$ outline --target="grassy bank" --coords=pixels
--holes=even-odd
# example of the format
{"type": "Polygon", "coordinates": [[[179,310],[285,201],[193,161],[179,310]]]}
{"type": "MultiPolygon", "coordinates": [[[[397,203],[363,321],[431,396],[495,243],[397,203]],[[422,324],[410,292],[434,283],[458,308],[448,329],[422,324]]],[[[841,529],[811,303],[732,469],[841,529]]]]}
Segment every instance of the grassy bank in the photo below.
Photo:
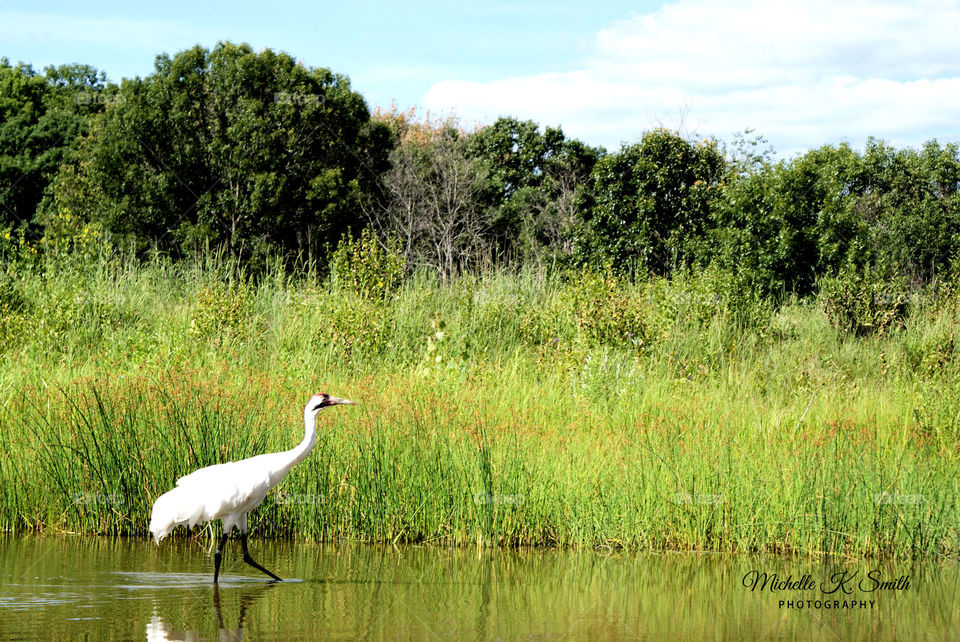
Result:
{"type": "Polygon", "coordinates": [[[29,270],[9,267],[0,288],[0,450],[0,529],[145,535],[151,502],[181,475],[201,466],[294,446],[302,436],[302,403],[318,389],[354,399],[361,405],[322,413],[317,449],[251,517],[257,535],[474,545],[557,545],[920,556],[960,553],[957,364],[954,332],[960,306],[949,292],[919,294],[902,326],[894,323],[879,335],[857,337],[832,326],[817,299],[774,306],[741,293],[734,279],[716,272],[626,283],[603,273],[551,276],[534,271],[467,276],[443,285],[423,274],[398,285],[368,288],[344,278],[291,277],[278,270],[253,282],[219,262],[174,266],[162,260],[148,264],[91,258],[29,270]]]}

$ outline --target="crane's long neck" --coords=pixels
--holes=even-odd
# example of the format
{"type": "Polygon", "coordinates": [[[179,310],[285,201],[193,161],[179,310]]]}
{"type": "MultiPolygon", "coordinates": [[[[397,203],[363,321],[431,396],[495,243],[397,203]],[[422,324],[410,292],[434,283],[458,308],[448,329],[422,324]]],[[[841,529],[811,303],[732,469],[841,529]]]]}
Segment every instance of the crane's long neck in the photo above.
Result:
{"type": "Polygon", "coordinates": [[[284,467],[284,473],[308,456],[316,442],[316,412],[306,412],[304,416],[305,432],[303,441],[299,445],[292,449],[284,452],[288,456],[287,461],[284,467]]]}

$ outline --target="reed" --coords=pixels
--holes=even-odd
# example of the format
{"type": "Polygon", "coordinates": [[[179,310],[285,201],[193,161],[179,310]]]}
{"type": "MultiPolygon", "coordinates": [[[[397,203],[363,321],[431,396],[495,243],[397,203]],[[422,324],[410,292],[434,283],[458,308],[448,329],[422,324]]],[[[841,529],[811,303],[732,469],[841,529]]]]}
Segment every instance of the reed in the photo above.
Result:
{"type": "Polygon", "coordinates": [[[958,425],[955,297],[932,291],[918,297],[906,322],[878,336],[852,337],[832,327],[817,299],[773,304],[742,294],[728,276],[710,271],[630,283],[604,273],[489,272],[442,283],[423,273],[410,278],[397,290],[375,297],[310,274],[292,276],[278,269],[253,280],[217,259],[192,264],[98,260],[79,267],[9,270],[7,292],[18,293],[0,321],[0,449],[0,528],[7,530],[145,535],[152,500],[197,467],[290,447],[300,439],[302,402],[319,389],[354,399],[361,405],[321,415],[319,445],[251,517],[255,533],[272,537],[475,545],[621,547],[649,550],[760,551],[903,557],[955,555],[960,551],[958,529],[958,425]]]}

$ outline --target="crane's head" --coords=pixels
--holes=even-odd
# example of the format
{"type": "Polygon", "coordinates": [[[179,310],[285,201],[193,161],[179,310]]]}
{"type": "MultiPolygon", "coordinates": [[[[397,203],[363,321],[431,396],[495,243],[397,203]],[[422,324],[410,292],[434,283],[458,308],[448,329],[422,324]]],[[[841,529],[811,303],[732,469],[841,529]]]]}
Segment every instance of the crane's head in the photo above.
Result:
{"type": "Polygon", "coordinates": [[[307,404],[305,411],[307,415],[313,414],[325,408],[332,406],[342,404],[351,405],[355,402],[345,399],[334,397],[325,393],[318,393],[311,398],[307,404]]]}

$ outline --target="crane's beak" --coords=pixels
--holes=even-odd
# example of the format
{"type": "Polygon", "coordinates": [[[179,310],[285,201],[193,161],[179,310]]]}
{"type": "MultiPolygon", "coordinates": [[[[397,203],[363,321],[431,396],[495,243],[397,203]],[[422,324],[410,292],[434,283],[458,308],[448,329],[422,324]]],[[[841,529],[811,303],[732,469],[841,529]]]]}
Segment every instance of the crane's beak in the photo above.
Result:
{"type": "Polygon", "coordinates": [[[341,404],[348,405],[355,405],[355,402],[345,399],[330,396],[326,401],[324,405],[328,406],[333,405],[341,404]]]}

